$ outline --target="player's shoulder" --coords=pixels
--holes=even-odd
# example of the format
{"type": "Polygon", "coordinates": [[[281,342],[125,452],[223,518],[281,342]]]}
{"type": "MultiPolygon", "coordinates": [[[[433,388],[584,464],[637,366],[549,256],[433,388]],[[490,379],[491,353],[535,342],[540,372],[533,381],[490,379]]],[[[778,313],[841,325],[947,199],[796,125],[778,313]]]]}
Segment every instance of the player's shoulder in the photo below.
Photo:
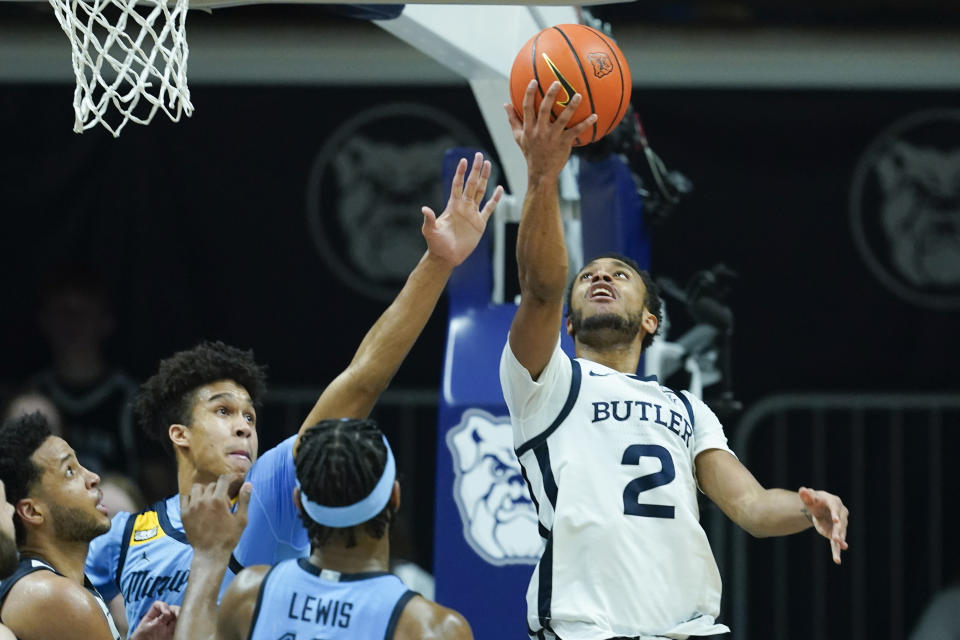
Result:
{"type": "Polygon", "coordinates": [[[74,580],[49,571],[37,571],[21,578],[10,591],[3,607],[4,621],[18,636],[52,638],[67,637],[106,638],[110,631],[105,612],[89,590],[74,580]]]}
{"type": "Polygon", "coordinates": [[[433,638],[445,640],[471,640],[473,636],[469,625],[465,618],[457,611],[440,605],[415,594],[406,604],[399,618],[393,638],[397,640],[410,640],[426,638],[433,638]]]}
{"type": "Polygon", "coordinates": [[[57,611],[57,617],[87,616],[101,611],[91,593],[82,585],[73,580],[51,570],[39,570],[21,576],[11,588],[4,604],[4,619],[12,622],[16,619],[29,619],[33,617],[48,618],[51,611],[57,611]]]}
{"type": "Polygon", "coordinates": [[[272,568],[267,565],[255,565],[244,569],[233,579],[224,593],[221,608],[227,611],[248,607],[256,600],[264,580],[272,568]]]}
{"type": "Polygon", "coordinates": [[[224,594],[220,604],[217,624],[219,632],[218,637],[245,637],[252,625],[254,613],[257,608],[260,590],[264,580],[272,567],[265,565],[256,565],[244,569],[233,579],[224,594]]]}

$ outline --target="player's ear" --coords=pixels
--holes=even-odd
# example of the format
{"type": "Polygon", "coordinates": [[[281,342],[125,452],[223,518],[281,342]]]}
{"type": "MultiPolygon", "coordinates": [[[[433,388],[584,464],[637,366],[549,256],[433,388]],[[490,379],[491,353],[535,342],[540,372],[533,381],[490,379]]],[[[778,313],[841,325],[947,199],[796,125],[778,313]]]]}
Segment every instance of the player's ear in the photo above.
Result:
{"type": "Polygon", "coordinates": [[[180,424],[171,424],[168,429],[168,435],[174,447],[182,447],[189,448],[190,434],[190,430],[187,426],[180,424]]]}
{"type": "Polygon", "coordinates": [[[658,326],[658,321],[657,317],[644,308],[643,312],[642,323],[645,332],[650,335],[656,333],[658,326]]]}
{"type": "Polygon", "coordinates": [[[392,489],[390,498],[388,503],[392,508],[394,512],[398,511],[400,507],[401,503],[401,490],[399,482],[395,481],[392,489]]]}
{"type": "Polygon", "coordinates": [[[568,334],[572,337],[574,336],[573,324],[572,317],[568,315],[566,319],[566,330],[568,334]]]}
{"type": "Polygon", "coordinates": [[[300,491],[299,487],[294,486],[292,493],[294,503],[299,513],[303,513],[303,510],[300,498],[300,491]]]}
{"type": "Polygon", "coordinates": [[[16,512],[23,522],[29,525],[37,526],[43,523],[45,518],[45,510],[44,505],[32,498],[25,498],[18,501],[15,506],[16,512]]]}

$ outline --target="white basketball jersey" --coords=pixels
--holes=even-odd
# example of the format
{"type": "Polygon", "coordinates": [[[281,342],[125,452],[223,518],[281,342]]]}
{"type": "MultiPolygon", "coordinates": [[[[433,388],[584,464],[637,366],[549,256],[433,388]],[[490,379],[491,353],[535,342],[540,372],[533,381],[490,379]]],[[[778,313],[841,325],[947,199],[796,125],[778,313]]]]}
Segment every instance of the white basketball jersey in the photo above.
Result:
{"type": "Polygon", "coordinates": [[[721,425],[709,408],[693,396],[675,393],[656,381],[618,372],[588,360],[571,360],[560,350],[559,340],[552,359],[535,383],[506,346],[501,362],[501,381],[514,428],[516,450],[537,509],[545,549],[531,579],[527,594],[529,634],[546,639],[554,634],[565,640],[599,640],[619,636],[664,636],[672,638],[723,633],[729,629],[714,622],[720,607],[721,579],[705,533],[699,522],[694,463],[697,454],[709,448],[729,450],[721,425]]]}

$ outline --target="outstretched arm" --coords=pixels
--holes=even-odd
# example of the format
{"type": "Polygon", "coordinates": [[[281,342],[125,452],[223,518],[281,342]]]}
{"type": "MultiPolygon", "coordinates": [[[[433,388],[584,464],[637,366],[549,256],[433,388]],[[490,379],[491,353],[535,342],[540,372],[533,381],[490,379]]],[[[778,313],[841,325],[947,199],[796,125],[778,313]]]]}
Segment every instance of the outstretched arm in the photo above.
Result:
{"type": "Polygon", "coordinates": [[[803,488],[796,492],[779,489],[765,489],[734,455],[720,449],[709,449],[699,454],[696,459],[697,480],[702,490],[736,523],[753,536],[762,537],[788,535],[804,530],[813,525],[819,533],[830,541],[833,560],[837,565],[841,563],[841,551],[847,550],[846,535],[849,511],[838,496],[826,492],[803,488]]]}
{"type": "Polygon", "coordinates": [[[422,209],[424,220],[422,229],[428,248],[425,254],[409,276],[402,290],[365,336],[348,367],[327,386],[301,427],[299,434],[322,419],[348,417],[367,417],[377,399],[387,386],[427,322],[454,267],[464,261],[478,244],[488,219],[502,196],[502,187],[498,187],[482,209],[478,207],[484,196],[491,169],[490,163],[478,152],[467,178],[467,159],[460,159],[452,184],[450,196],[445,209],[439,217],[427,206],[422,209]]]}
{"type": "Polygon", "coordinates": [[[538,112],[533,109],[537,85],[535,80],[528,85],[524,96],[522,122],[510,104],[504,105],[516,142],[520,147],[527,164],[528,182],[517,239],[517,259],[521,301],[510,330],[510,349],[533,378],[537,379],[549,360],[556,342],[561,319],[568,261],[558,201],[558,177],[570,155],[574,140],[596,121],[595,113],[571,129],[565,128],[583,98],[578,94],[574,95],[567,106],[556,119],[552,119],[551,108],[556,102],[561,88],[560,82],[554,82],[544,95],[538,112]]]}

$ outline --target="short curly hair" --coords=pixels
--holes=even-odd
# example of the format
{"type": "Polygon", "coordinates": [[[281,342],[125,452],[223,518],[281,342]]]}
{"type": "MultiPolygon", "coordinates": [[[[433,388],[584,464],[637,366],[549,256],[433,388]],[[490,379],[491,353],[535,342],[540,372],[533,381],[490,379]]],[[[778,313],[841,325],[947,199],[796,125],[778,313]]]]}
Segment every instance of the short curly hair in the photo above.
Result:
{"type": "MultiPolygon", "coordinates": [[[[646,334],[642,342],[642,350],[646,350],[654,340],[655,336],[659,334],[663,318],[663,305],[659,287],[648,271],[644,270],[634,259],[615,252],[610,252],[595,256],[586,262],[585,266],[597,260],[605,258],[615,259],[628,265],[641,279],[645,286],[645,295],[644,304],[649,312],[656,317],[658,322],[656,332],[646,334]]],[[[572,312],[571,306],[572,296],[572,290],[578,276],[583,269],[581,268],[568,283],[565,295],[566,316],[570,316],[572,312]]]]}
{"type": "Polygon", "coordinates": [[[256,364],[252,350],[242,350],[217,341],[201,343],[191,349],[177,352],[172,356],[161,361],[157,372],[142,385],[134,401],[134,413],[140,425],[149,436],[163,444],[168,453],[173,454],[173,448],[168,436],[168,429],[171,424],[190,424],[196,391],[204,385],[223,380],[232,380],[246,389],[255,406],[259,406],[266,392],[266,367],[256,364]]]}
{"type": "MultiPolygon", "coordinates": [[[[44,471],[33,462],[32,456],[52,434],[49,428],[46,417],[40,411],[5,420],[0,427],[0,442],[3,446],[0,450],[0,478],[5,486],[7,501],[15,505],[20,500],[28,497],[35,484],[40,480],[44,471]]],[[[14,521],[17,545],[22,545],[25,540],[25,529],[19,517],[15,516],[14,521]]]]}
{"type": "MultiPolygon", "coordinates": [[[[379,481],[386,465],[387,455],[382,433],[375,421],[370,419],[329,419],[321,421],[306,431],[301,437],[295,460],[296,473],[302,492],[314,502],[327,506],[336,507],[354,504],[369,495],[379,481]]],[[[314,521],[302,510],[300,515],[312,544],[321,548],[336,535],[340,536],[348,547],[356,546],[358,531],[362,530],[370,536],[379,539],[387,533],[394,514],[393,507],[388,503],[380,513],[366,522],[350,527],[340,528],[325,526],[314,521]]]]}

